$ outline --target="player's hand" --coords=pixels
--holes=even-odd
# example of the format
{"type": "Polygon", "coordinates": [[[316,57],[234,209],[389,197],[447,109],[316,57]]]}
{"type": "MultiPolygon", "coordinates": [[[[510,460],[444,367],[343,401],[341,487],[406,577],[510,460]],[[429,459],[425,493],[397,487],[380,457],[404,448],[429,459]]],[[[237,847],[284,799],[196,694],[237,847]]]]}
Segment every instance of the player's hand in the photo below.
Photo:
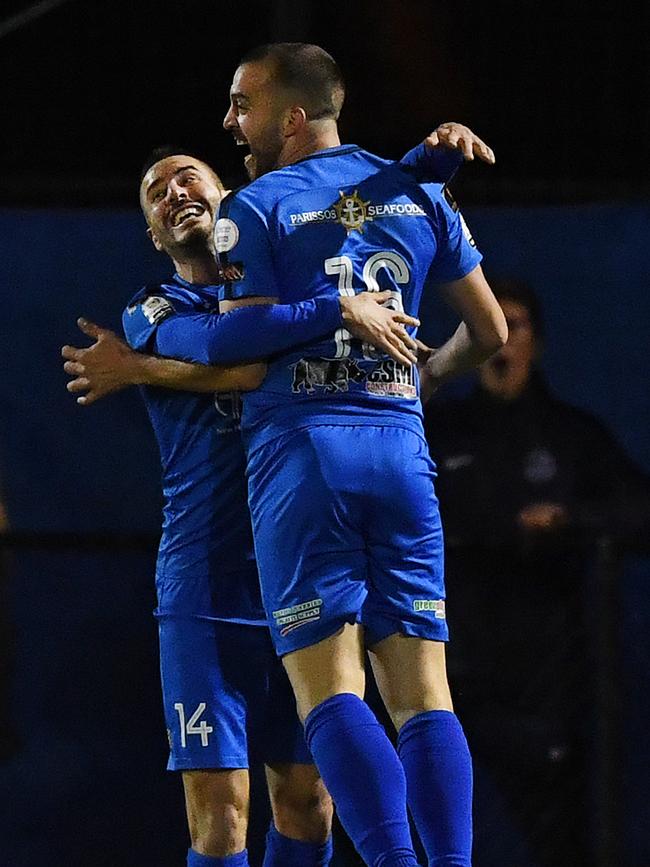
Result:
{"type": "Polygon", "coordinates": [[[549,532],[562,529],[568,524],[568,515],[564,506],[558,503],[542,502],[530,504],[522,509],[518,516],[518,523],[525,530],[532,532],[549,532]]]}
{"type": "Polygon", "coordinates": [[[107,395],[139,382],[139,364],[140,356],[112,331],[101,327],[80,317],[77,323],[82,332],[95,341],[89,348],[80,348],[67,345],[62,347],[61,354],[66,360],[64,367],[65,372],[74,377],[67,385],[67,390],[73,393],[82,393],[77,399],[77,403],[85,406],[91,404],[107,395]]]}
{"type": "Polygon", "coordinates": [[[383,305],[394,296],[390,291],[376,292],[365,291],[353,296],[342,296],[340,300],[342,316],[345,326],[354,337],[370,344],[381,352],[386,353],[396,361],[407,366],[417,363],[417,343],[407,332],[405,326],[419,327],[419,320],[402,312],[394,310],[383,305]]]}
{"type": "Polygon", "coordinates": [[[473,161],[475,156],[491,165],[495,163],[495,155],[491,148],[476,135],[466,126],[453,122],[446,122],[441,125],[425,139],[425,146],[431,150],[438,147],[461,151],[466,161],[473,161]]]}

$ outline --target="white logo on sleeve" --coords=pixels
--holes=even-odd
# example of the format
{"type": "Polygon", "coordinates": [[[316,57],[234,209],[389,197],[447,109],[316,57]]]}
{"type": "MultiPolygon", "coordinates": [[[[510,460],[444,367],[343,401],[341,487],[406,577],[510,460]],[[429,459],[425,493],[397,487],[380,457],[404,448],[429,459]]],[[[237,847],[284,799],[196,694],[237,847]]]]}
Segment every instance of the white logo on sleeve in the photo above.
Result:
{"type": "Polygon", "coordinates": [[[216,221],[214,233],[215,248],[218,253],[224,253],[228,252],[234,248],[238,242],[239,238],[239,230],[237,224],[229,218],[221,218],[216,221]]]}
{"type": "Polygon", "coordinates": [[[144,315],[151,325],[156,325],[168,316],[175,312],[172,305],[166,298],[157,296],[151,296],[142,303],[141,308],[144,315]]]}
{"type": "Polygon", "coordinates": [[[475,248],[476,247],[476,243],[462,214],[459,211],[458,216],[459,216],[464,237],[469,244],[469,245],[475,248]]]}

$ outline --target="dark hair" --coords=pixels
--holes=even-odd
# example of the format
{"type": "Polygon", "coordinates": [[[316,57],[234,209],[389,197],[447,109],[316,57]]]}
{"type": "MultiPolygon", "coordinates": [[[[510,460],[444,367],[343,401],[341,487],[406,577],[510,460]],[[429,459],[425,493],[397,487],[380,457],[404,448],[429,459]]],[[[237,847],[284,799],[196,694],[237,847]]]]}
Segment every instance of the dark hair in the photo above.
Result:
{"type": "Polygon", "coordinates": [[[269,59],[273,61],[276,80],[285,88],[296,91],[305,101],[304,107],[309,120],[317,120],[327,118],[338,119],[343,103],[345,94],[345,85],[341,71],[334,59],[323,49],[316,45],[304,43],[290,43],[271,43],[260,46],[246,53],[240,61],[240,65],[269,59]]]}
{"type": "Polygon", "coordinates": [[[197,149],[174,144],[166,144],[158,147],[151,150],[143,163],[140,174],[140,183],[153,165],[169,157],[184,154],[192,157],[208,166],[213,172],[218,180],[218,176],[210,164],[201,154],[197,149]]]}
{"type": "Polygon", "coordinates": [[[489,278],[489,284],[498,301],[509,300],[524,306],[528,312],[534,335],[538,340],[542,340],[544,336],[544,326],[543,315],[540,300],[532,287],[522,280],[514,278],[489,278]]]}

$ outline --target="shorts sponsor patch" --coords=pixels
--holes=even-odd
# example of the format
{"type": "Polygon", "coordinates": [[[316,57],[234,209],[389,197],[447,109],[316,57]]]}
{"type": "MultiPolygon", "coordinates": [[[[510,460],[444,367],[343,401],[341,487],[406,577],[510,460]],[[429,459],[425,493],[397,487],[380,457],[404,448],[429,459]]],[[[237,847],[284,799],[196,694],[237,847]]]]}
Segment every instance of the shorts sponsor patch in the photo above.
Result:
{"type": "Polygon", "coordinates": [[[156,325],[175,312],[173,306],[167,298],[156,296],[150,296],[141,305],[142,312],[151,325],[156,325]]]}
{"type": "Polygon", "coordinates": [[[320,619],[323,601],[319,598],[293,606],[275,611],[272,615],[275,621],[277,627],[280,631],[280,635],[284,636],[296,629],[320,619]]]}
{"type": "Polygon", "coordinates": [[[413,600],[413,607],[416,612],[430,611],[434,612],[435,619],[446,620],[446,615],[445,600],[441,599],[435,600],[413,600]]]}

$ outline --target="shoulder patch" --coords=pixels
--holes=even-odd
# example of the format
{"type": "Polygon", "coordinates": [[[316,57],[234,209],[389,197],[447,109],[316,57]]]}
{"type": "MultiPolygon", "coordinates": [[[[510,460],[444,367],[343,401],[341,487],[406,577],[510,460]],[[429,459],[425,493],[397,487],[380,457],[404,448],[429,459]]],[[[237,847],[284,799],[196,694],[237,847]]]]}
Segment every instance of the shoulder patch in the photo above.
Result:
{"type": "Polygon", "coordinates": [[[239,229],[236,223],[232,220],[225,217],[221,217],[216,221],[214,231],[214,242],[217,253],[224,253],[228,252],[234,248],[238,242],[239,238],[239,229]]]}
{"type": "Polygon", "coordinates": [[[175,312],[173,306],[169,300],[163,297],[157,296],[150,296],[143,301],[141,305],[142,312],[151,325],[156,325],[175,312]]]}
{"type": "Polygon", "coordinates": [[[447,203],[454,212],[458,212],[458,205],[452,194],[446,184],[443,188],[443,194],[445,199],[447,203]]]}
{"type": "Polygon", "coordinates": [[[463,213],[458,212],[458,216],[459,216],[463,233],[465,239],[471,247],[476,248],[476,243],[462,214],[463,213]]]}

